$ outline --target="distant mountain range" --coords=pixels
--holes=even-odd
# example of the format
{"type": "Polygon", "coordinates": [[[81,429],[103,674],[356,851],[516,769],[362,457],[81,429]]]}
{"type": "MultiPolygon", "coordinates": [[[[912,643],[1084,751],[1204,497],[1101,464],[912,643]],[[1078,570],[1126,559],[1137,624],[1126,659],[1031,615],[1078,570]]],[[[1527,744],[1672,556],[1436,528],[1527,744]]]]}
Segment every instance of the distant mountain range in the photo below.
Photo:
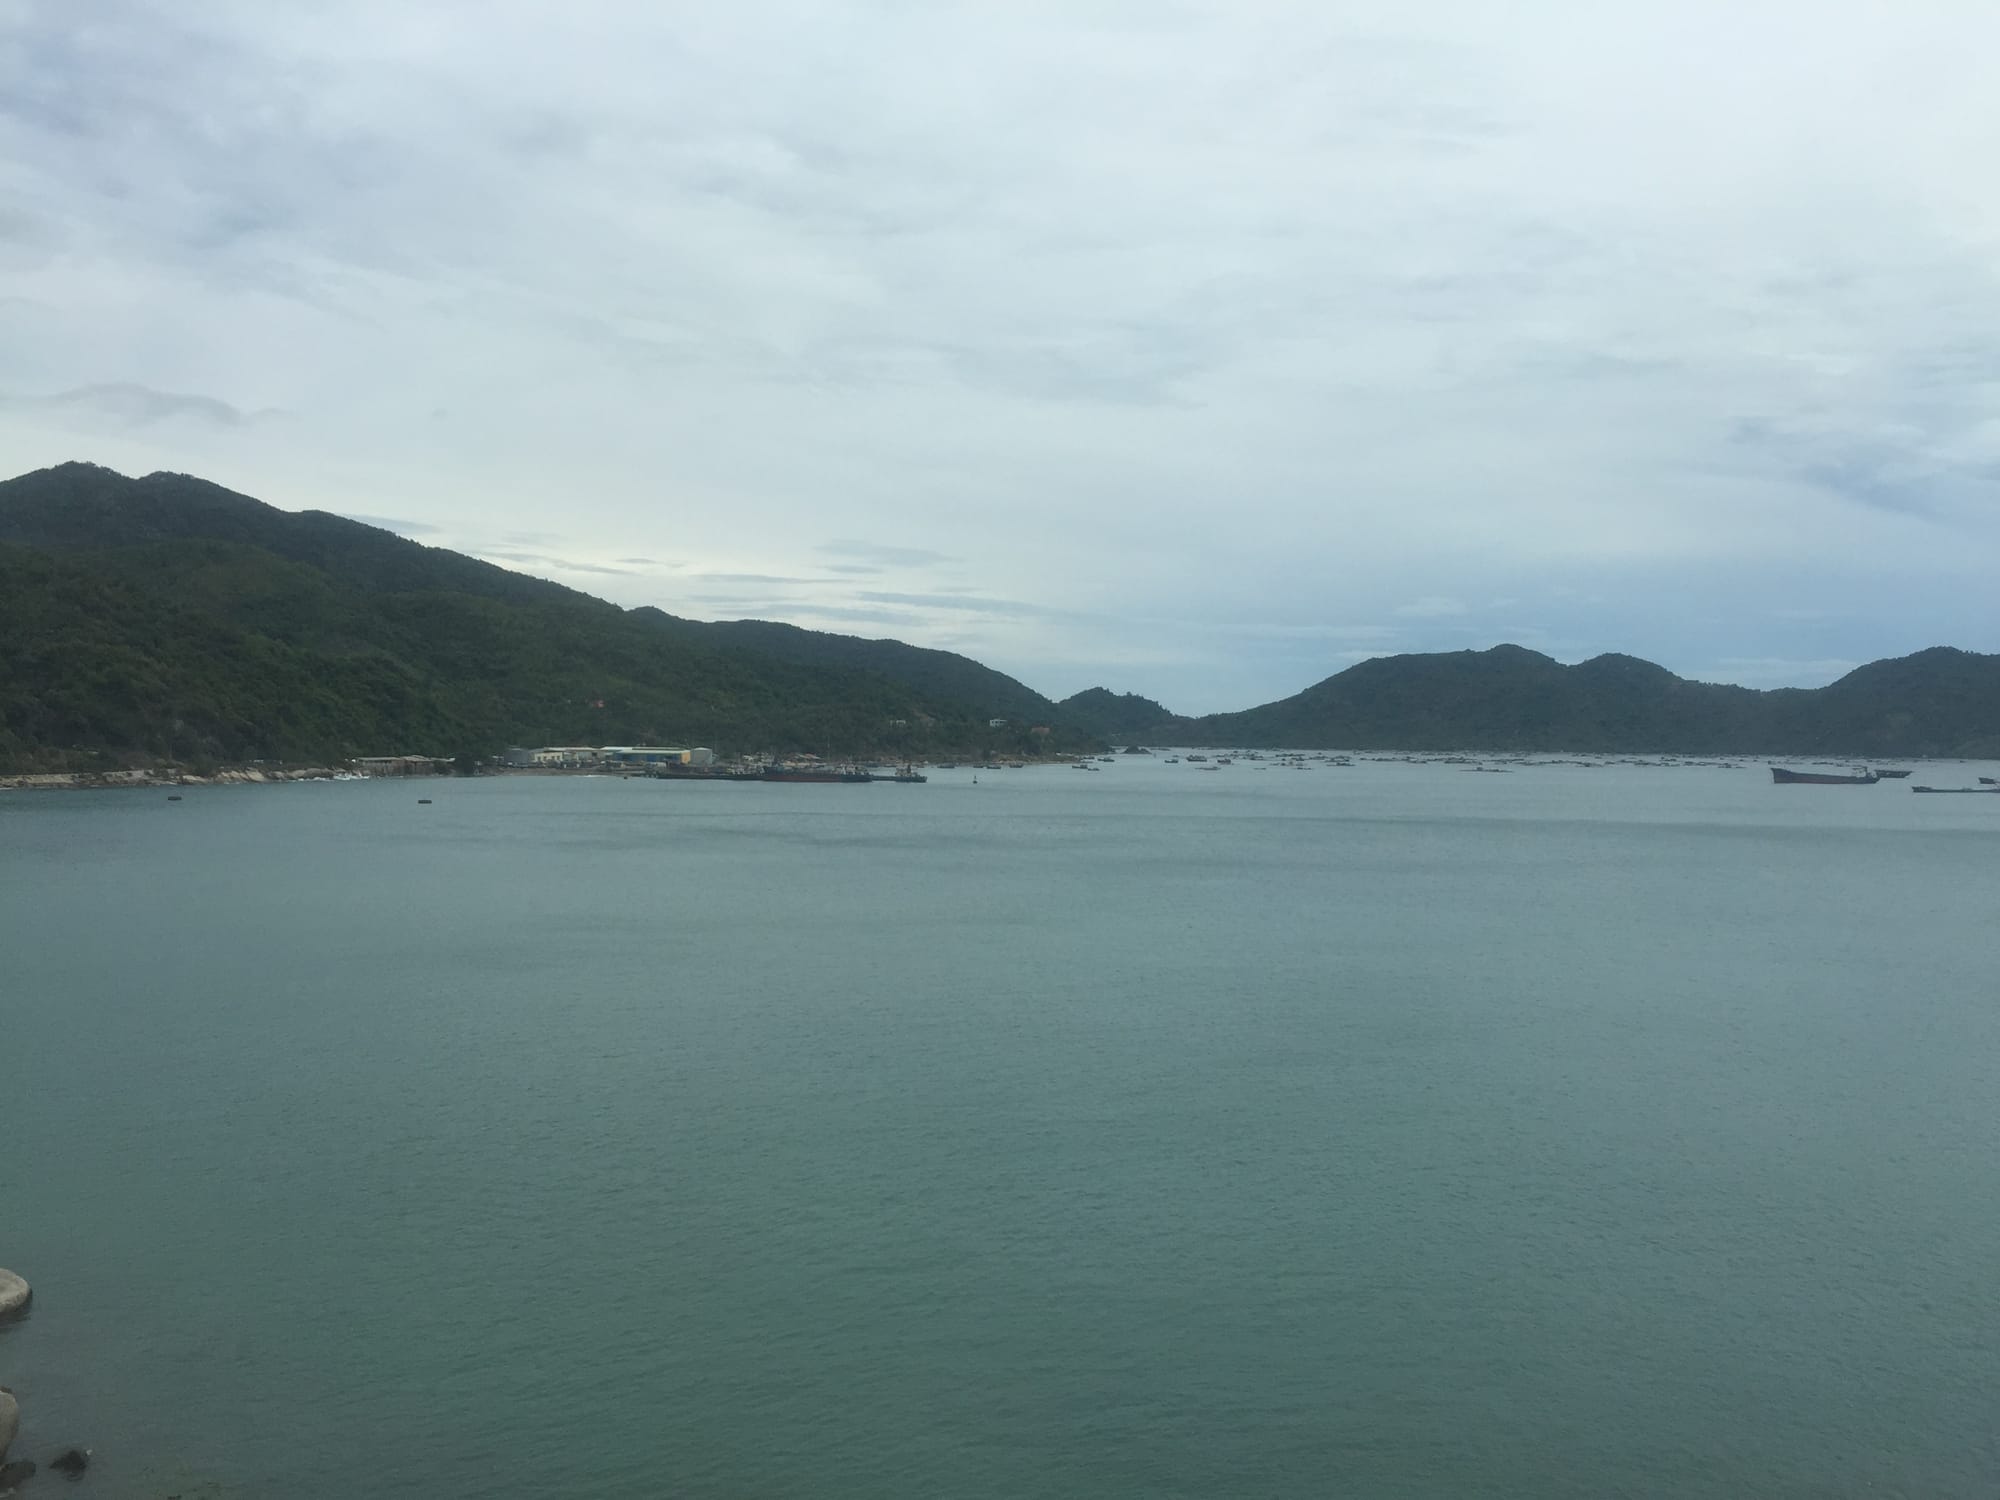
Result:
{"type": "Polygon", "coordinates": [[[1631,656],[1602,656],[1571,667],[1520,647],[1371,659],[1283,700],[1240,712],[1184,719],[1153,700],[1096,687],[1057,704],[1010,677],[956,654],[757,621],[701,622],[608,602],[335,515],[284,511],[187,475],[132,477],[74,462],[0,482],[0,770],[138,761],[312,760],[397,751],[488,756],[508,744],[699,743],[722,749],[888,755],[1001,754],[1135,742],[1295,748],[1661,751],[1891,757],[2000,755],[2000,658],[1941,648],[1863,667],[1823,689],[1766,691],[1691,682],[1631,656]]]}
{"type": "Polygon", "coordinates": [[[1820,689],[1759,690],[1685,680],[1645,660],[1609,653],[1570,667],[1513,644],[1487,650],[1395,656],[1366,660],[1289,698],[1240,712],[1189,719],[1164,714],[1147,722],[1149,702],[1095,690],[1065,701],[1081,710],[1072,717],[1106,738],[1227,747],[1614,752],[1639,751],[1880,757],[2000,757],[2000,657],[1941,647],[1867,665],[1820,689]]]}

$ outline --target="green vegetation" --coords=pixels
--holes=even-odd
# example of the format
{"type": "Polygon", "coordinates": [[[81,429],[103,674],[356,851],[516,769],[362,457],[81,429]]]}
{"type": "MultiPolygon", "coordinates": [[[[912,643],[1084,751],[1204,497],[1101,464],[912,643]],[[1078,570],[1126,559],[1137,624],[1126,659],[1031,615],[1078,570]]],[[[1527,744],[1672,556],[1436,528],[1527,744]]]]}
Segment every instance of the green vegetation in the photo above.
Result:
{"type": "Polygon", "coordinates": [[[1873,757],[2000,755],[2000,659],[1942,647],[1864,666],[1823,689],[1767,691],[1693,682],[1630,656],[1604,655],[1571,667],[1510,644],[1489,650],[1400,656],[1365,661],[1285,700],[1239,713],[1210,716],[1187,724],[1187,742],[1207,745],[1356,749],[1819,754],[1873,757]]]}
{"type": "Polygon", "coordinates": [[[1090,688],[1061,701],[1055,709],[1065,723],[1075,724],[1104,739],[1128,742],[1137,739],[1158,742],[1179,742],[1185,739],[1193,722],[1174,715],[1158,702],[1135,694],[1115,694],[1102,687],[1090,688]]]}
{"type": "Polygon", "coordinates": [[[1940,648],[1866,666],[1824,689],[1767,692],[1686,681],[1649,662],[1610,654],[1571,667],[1519,647],[1367,660],[1290,698],[1239,713],[1184,720],[1150,699],[1093,688],[1058,704],[965,656],[757,621],[704,623],[614,604],[333,515],[285,512],[189,476],[157,474],[134,480],[89,464],[67,464],[0,483],[0,770],[84,769],[157,760],[197,765],[250,760],[317,761],[405,751],[447,756],[463,767],[510,744],[686,743],[720,750],[982,759],[1137,742],[1298,748],[1655,751],[1916,757],[2000,755],[2000,658],[1940,648]]]}
{"type": "Polygon", "coordinates": [[[1074,731],[1037,739],[1021,703],[1042,701],[1012,680],[950,654],[825,636],[783,653],[751,648],[785,627],[713,627],[603,601],[329,514],[284,512],[187,476],[127,477],[73,463],[0,483],[0,769],[58,769],[138,761],[317,760],[409,751],[459,757],[489,756],[511,743],[696,743],[719,749],[911,756],[978,751],[1011,754],[1093,742],[1074,731]]]}

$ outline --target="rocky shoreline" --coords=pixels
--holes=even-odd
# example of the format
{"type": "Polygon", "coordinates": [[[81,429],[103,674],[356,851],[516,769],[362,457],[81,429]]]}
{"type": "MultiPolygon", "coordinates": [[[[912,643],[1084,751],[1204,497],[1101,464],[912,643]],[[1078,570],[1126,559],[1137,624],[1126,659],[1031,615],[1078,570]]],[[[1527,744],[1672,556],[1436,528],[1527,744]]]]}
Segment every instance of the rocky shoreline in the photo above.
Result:
{"type": "Polygon", "coordinates": [[[112,789],[141,787],[264,784],[335,779],[340,770],[337,766],[283,767],[256,767],[223,769],[204,775],[175,768],[98,772],[67,772],[0,775],[0,789],[43,790],[112,789]]]}
{"type": "MultiPolygon", "coordinates": [[[[0,1385],[0,1495],[7,1495],[21,1481],[33,1475],[36,1466],[26,1461],[9,1461],[7,1455],[19,1430],[20,1414],[18,1402],[9,1388],[0,1385]]],[[[0,1325],[22,1312],[27,1306],[32,1294],[28,1283],[16,1273],[0,1268],[0,1325]]]]}
{"type": "MultiPolygon", "coordinates": [[[[19,1486],[36,1475],[40,1466],[25,1458],[9,1458],[8,1454],[20,1430],[20,1406],[11,1389],[0,1385],[0,1497],[12,1496],[19,1486]]],[[[0,1333],[8,1323],[26,1311],[32,1299],[32,1290],[28,1282],[16,1273],[0,1267],[0,1333]]],[[[50,1456],[46,1466],[49,1470],[73,1479],[82,1476],[90,1466],[90,1450],[71,1447],[50,1456]]]]}

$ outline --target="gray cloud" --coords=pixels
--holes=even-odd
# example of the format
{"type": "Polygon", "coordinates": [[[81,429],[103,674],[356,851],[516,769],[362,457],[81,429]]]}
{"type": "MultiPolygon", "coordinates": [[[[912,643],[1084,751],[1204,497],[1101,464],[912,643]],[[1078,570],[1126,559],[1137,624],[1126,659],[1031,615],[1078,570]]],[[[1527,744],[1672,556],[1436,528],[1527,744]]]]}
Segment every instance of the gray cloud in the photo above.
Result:
{"type": "Polygon", "coordinates": [[[957,611],[1002,617],[1046,619],[1069,618],[1072,613],[1024,601],[965,595],[943,592],[921,593],[902,593],[879,591],[860,591],[856,597],[873,603],[901,605],[915,608],[957,611]]]}
{"type": "Polygon", "coordinates": [[[485,559],[527,568],[566,573],[621,577],[632,576],[629,569],[529,551],[512,549],[488,549],[478,554],[485,559]]]}
{"type": "Polygon", "coordinates": [[[1564,7],[1440,4],[932,7],[873,2],[685,17],[634,4],[569,22],[523,0],[413,22],[392,0],[329,0],[324,6],[170,6],[131,0],[14,0],[0,57],[0,151],[12,165],[0,228],[0,384],[0,445],[32,462],[83,453],[126,469],[207,473],[287,506],[392,494],[406,534],[500,539],[504,561],[589,577],[619,603],[664,602],[665,574],[710,576],[702,603],[877,626],[991,659],[1048,690],[1106,679],[1197,712],[1292,690],[1356,652],[1459,646],[1509,628],[1582,655],[1616,645],[1685,670],[1770,672],[1943,641],[2000,648],[1989,583],[2000,570],[2000,279],[1992,271],[1989,142],[2000,121],[1984,62],[2000,44],[2000,12],[1975,6],[1829,7],[1817,0],[1564,7]],[[908,569],[924,587],[864,592],[908,569]]]}
{"type": "Polygon", "coordinates": [[[251,413],[216,397],[156,390],[136,383],[122,382],[81,386],[50,395],[36,397],[0,396],[0,407],[74,415],[129,427],[180,419],[222,427],[236,427],[283,414],[270,409],[251,413]]]}
{"type": "Polygon", "coordinates": [[[864,559],[876,565],[910,568],[923,567],[953,561],[948,555],[925,549],[874,543],[854,540],[834,540],[821,545],[815,550],[829,555],[864,559]]]}
{"type": "Polygon", "coordinates": [[[921,617],[909,610],[826,605],[795,606],[794,612],[800,619],[842,622],[852,624],[882,624],[902,627],[921,623],[921,617]]]}
{"type": "Polygon", "coordinates": [[[437,533],[438,527],[401,518],[381,516],[351,512],[339,512],[347,519],[408,536],[414,536],[437,533]]]}
{"type": "Polygon", "coordinates": [[[807,584],[825,581],[806,577],[750,573],[698,572],[686,575],[690,581],[707,584],[718,583],[790,585],[807,584]]]}

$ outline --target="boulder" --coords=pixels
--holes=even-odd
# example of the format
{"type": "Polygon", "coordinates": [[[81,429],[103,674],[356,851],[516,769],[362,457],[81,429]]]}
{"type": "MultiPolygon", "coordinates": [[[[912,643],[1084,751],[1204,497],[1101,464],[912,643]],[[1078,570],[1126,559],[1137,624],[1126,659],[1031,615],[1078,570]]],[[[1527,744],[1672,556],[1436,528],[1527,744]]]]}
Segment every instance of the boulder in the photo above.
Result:
{"type": "Polygon", "coordinates": [[[10,1463],[0,1464],[0,1496],[8,1493],[22,1482],[36,1474],[37,1467],[32,1461],[19,1460],[10,1463]]]}
{"type": "Polygon", "coordinates": [[[0,1391],[0,1460],[4,1460],[6,1452],[18,1431],[19,1421],[19,1410],[17,1402],[11,1393],[0,1391]]]}
{"type": "Polygon", "coordinates": [[[24,1308],[31,1297],[31,1289],[25,1280],[11,1271],[0,1269],[0,1318],[4,1318],[24,1308]]]}

